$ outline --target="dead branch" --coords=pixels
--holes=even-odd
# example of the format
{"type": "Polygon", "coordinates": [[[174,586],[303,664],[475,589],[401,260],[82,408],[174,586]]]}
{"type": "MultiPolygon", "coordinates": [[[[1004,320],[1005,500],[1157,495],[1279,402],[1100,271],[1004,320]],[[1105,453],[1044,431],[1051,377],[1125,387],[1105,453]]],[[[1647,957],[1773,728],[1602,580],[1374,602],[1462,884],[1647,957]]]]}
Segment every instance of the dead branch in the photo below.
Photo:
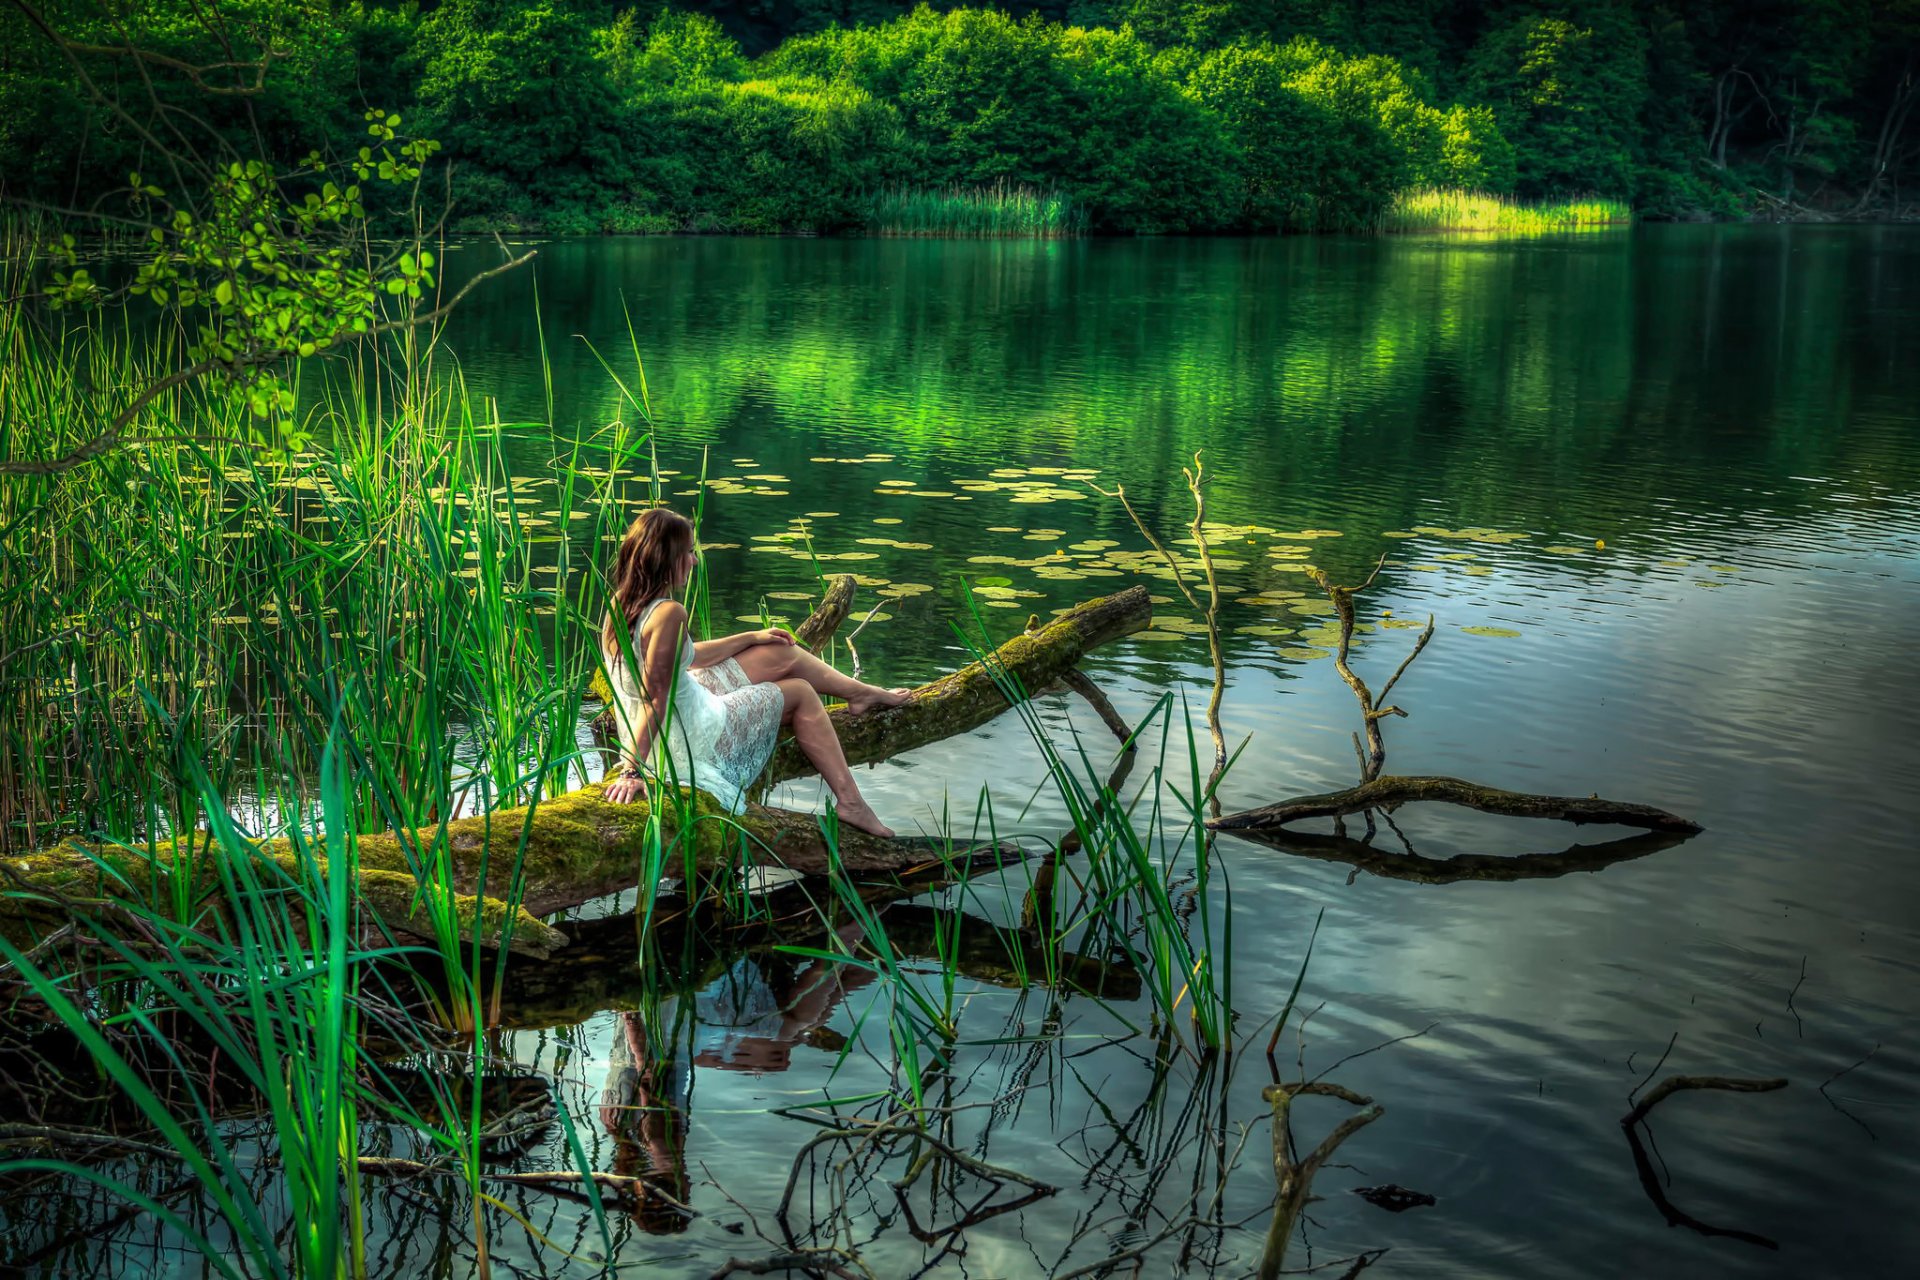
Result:
{"type": "Polygon", "coordinates": [[[1351,643],[1356,624],[1353,598],[1372,585],[1387,561],[1384,552],[1369,577],[1356,587],[1336,585],[1323,570],[1315,566],[1309,570],[1335,607],[1341,631],[1333,663],[1341,678],[1353,691],[1361,706],[1366,745],[1363,751],[1357,733],[1354,742],[1364,785],[1380,776],[1386,753],[1380,721],[1390,715],[1405,717],[1407,713],[1402,709],[1385,703],[1386,696],[1431,639],[1434,625],[1432,615],[1412,650],[1383,687],[1377,700],[1367,685],[1352,669],[1349,661],[1351,643]]]}
{"type": "Polygon", "coordinates": [[[1061,683],[1086,700],[1106,726],[1122,744],[1125,751],[1131,753],[1138,747],[1133,741],[1133,731],[1119,714],[1106,694],[1088,676],[1076,669],[1071,669],[1061,675],[1061,683]]]}
{"type": "Polygon", "coordinates": [[[1301,1212],[1310,1197],[1312,1179],[1342,1143],[1385,1113],[1383,1107],[1346,1087],[1322,1081],[1269,1085],[1261,1096],[1272,1105],[1272,1150],[1278,1193],[1258,1272],[1259,1280],[1273,1280],[1281,1274],[1286,1249],[1301,1212]],[[1302,1161],[1294,1162],[1291,1151],[1290,1108],[1295,1097],[1312,1095],[1337,1098],[1363,1110],[1342,1120],[1302,1161]]]}
{"type": "Polygon", "coordinates": [[[833,636],[850,612],[857,583],[852,575],[838,575],[833,579],[816,608],[793,631],[796,640],[808,649],[817,651],[833,636]]]}

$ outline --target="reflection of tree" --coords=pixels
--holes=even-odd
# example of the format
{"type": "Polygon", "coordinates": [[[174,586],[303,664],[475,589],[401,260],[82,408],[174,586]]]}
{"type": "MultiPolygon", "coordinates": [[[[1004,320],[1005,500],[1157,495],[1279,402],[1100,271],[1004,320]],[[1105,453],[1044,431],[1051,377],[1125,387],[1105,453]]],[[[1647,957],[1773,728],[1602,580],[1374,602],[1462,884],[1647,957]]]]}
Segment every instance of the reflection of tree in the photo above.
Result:
{"type": "MultiPolygon", "coordinates": [[[[750,424],[761,463],[801,467],[827,425],[872,448],[937,455],[962,434],[973,457],[1070,459],[1137,486],[1149,519],[1157,516],[1178,460],[1230,437],[1235,452],[1219,493],[1220,505],[1354,530],[1431,522],[1433,495],[1446,494],[1450,520],[1502,528],[1555,529],[1564,518],[1568,476],[1655,476],[1677,512],[1724,510],[1729,473],[1781,479],[1875,461],[1840,453],[1899,447],[1888,433],[1848,432],[1831,407],[1912,387],[1897,358],[1911,326],[1851,324],[1852,281],[1891,253],[1868,236],[1745,228],[1667,228],[1547,246],[1288,240],[946,244],[819,242],[798,253],[782,242],[597,243],[547,249],[543,271],[568,301],[566,323],[603,345],[627,341],[620,280],[646,300],[634,309],[641,351],[700,351],[648,371],[694,439],[750,424]],[[1753,343],[1764,344],[1782,377],[1750,377],[1753,343]],[[1292,478],[1281,511],[1264,485],[1275,475],[1292,478]],[[1331,475],[1366,478],[1363,484],[1315,484],[1331,475]]],[[[538,383],[519,378],[531,298],[516,281],[468,304],[449,336],[470,371],[507,397],[517,382],[533,398],[504,412],[543,409],[538,383]]],[[[619,414],[604,372],[586,350],[554,349],[556,389],[591,422],[619,414]]],[[[1643,484],[1588,485],[1578,510],[1597,525],[1645,515],[1643,484]]],[[[808,492],[840,511],[873,488],[869,467],[811,468],[808,492]]],[[[1815,499],[1800,486],[1781,484],[1768,502],[1782,516],[1815,499]]],[[[1325,567],[1339,575],[1357,568],[1336,544],[1325,567]]],[[[1111,531],[1126,522],[1086,508],[1111,531]]]]}

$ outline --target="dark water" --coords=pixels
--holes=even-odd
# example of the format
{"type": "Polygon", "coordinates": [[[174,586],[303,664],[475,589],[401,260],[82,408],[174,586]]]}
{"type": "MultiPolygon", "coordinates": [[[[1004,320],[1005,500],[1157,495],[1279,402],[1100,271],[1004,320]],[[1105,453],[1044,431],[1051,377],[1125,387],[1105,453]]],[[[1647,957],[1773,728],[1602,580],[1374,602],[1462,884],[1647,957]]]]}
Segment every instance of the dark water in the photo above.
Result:
{"type": "MultiPolygon", "coordinates": [[[[1246,1035],[1285,1001],[1317,911],[1326,911],[1302,997],[1307,1073],[1392,1037],[1432,1029],[1335,1072],[1388,1111],[1342,1151],[1291,1265],[1392,1245],[1378,1271],[1400,1275],[1861,1274],[1903,1272],[1913,1250],[1920,945],[1920,769],[1910,701],[1920,666],[1920,235],[1877,229],[1649,227],[1632,233],[1524,242],[1330,239],[1023,244],[682,240],[545,244],[537,268],[559,423],[591,430],[624,412],[588,341],[631,383],[630,315],[670,467],[734,479],[706,498],[717,619],[757,612],[761,594],[807,589],[810,565],[752,541],[800,516],[833,568],[932,588],[892,602],[857,642],[869,679],[917,682],[962,660],[948,626],[963,578],[1005,577],[1015,595],[982,612],[997,634],[1136,576],[1053,577],[1143,548],[1120,508],[1075,479],[1122,484],[1169,537],[1191,516],[1177,468],[1204,450],[1220,537],[1229,591],[1305,591],[1303,598],[1228,607],[1229,625],[1297,630],[1231,636],[1225,730],[1251,743],[1223,787],[1227,810],[1351,783],[1355,703],[1314,647],[1304,557],[1351,581],[1390,554],[1362,617],[1437,618],[1437,637],[1395,693],[1411,718],[1389,724],[1392,771],[1449,773],[1519,789],[1636,799],[1693,815],[1708,830],[1682,847],[1559,878],[1421,885],[1229,840],[1234,996],[1246,1035]],[[1641,1185],[1617,1120],[1675,1035],[1662,1071],[1790,1079],[1779,1094],[1681,1094],[1655,1114],[1666,1194],[1696,1220],[1775,1238],[1779,1251],[1668,1225],[1641,1185]],[[1438,1205],[1389,1216],[1348,1191],[1387,1181],[1437,1195],[1438,1205]]],[[[959,1123],[994,1160],[1064,1185],[1063,1196],[968,1232],[967,1274],[1019,1275],[1099,1260],[1177,1218],[1243,1127],[1254,1128],[1215,1217],[1238,1222],[1272,1196],[1258,1053],[1213,1070],[1155,1069],[1146,1036],[1102,1047],[1148,1008],[978,987],[961,1034],[982,1041],[1059,1021],[1061,1045],[961,1048],[956,1093],[979,1103],[1026,1084],[1018,1103],[959,1123]]],[[[695,1063],[687,1149],[696,1221],[684,1236],[629,1239],[630,1255],[752,1253],[720,1225],[771,1205],[810,1126],[767,1110],[885,1087],[890,1059],[879,1011],[850,1056],[794,1043],[762,1074],[695,1063]]],[[[1030,739],[1012,719],[860,775],[879,811],[897,825],[935,824],[943,799],[969,814],[982,787],[1028,831],[1066,826],[1030,739]]],[[[542,416],[528,281],[471,305],[449,335],[473,385],[499,395],[502,416],[542,416]]],[[[1161,628],[1087,664],[1131,719],[1169,688],[1204,702],[1205,638],[1161,628]]],[[[1546,852],[1610,834],[1404,809],[1399,824],[1420,855],[1546,852]]],[[[582,1115],[590,1117],[621,1022],[610,1014],[514,1046],[547,1067],[561,1042],[582,1115]]],[[[1258,1258],[1258,1217],[1192,1265],[1244,1271],[1258,1258]]],[[[1361,641],[1360,670],[1390,672],[1417,632],[1386,628],[1361,641]]],[[[827,1000],[826,1025],[853,1036],[869,987],[827,1000]]],[[[922,1252],[895,1227],[871,1254],[900,1275],[922,1252]]],[[[1100,742],[1086,707],[1053,696],[1043,714],[1100,742]]],[[[1339,1118],[1338,1104],[1302,1104],[1305,1141],[1339,1118]]],[[[786,803],[818,803],[810,782],[783,789],[786,803]]]]}
{"type": "MultiPolygon", "coordinates": [[[[1227,810],[1352,783],[1356,706],[1327,659],[1307,561],[1353,582],[1390,556],[1361,612],[1376,625],[1435,615],[1437,636],[1395,691],[1389,770],[1660,804],[1706,825],[1691,843],[1553,877],[1423,884],[1223,838],[1211,918],[1232,921],[1232,997],[1254,1050],[1214,1065],[1156,1064],[1148,1003],[961,982],[960,1045],[944,1101],[980,1105],[954,1121],[960,1146],[1062,1187],[1061,1195],[973,1227],[940,1273],[1014,1277],[1093,1264],[1195,1211],[1241,1228],[1200,1233],[1186,1266],[1240,1275],[1255,1265],[1272,1191],[1263,1047],[1324,910],[1300,1004],[1278,1053],[1288,1077],[1427,1029],[1331,1073],[1387,1108],[1322,1175],[1290,1267],[1390,1246],[1373,1275],[1904,1275],[1916,1245],[1920,757],[1913,744],[1920,570],[1920,233],[1876,228],[1651,228],[1532,242],[1312,239],[1001,244],[679,239],[543,244],[536,269],[557,424],[585,435],[634,413],[588,344],[636,391],[631,345],[642,354],[665,467],[711,476],[704,524],[716,617],[804,614],[812,566],[769,535],[804,526],[826,569],[863,574],[860,613],[906,583],[855,641],[867,679],[916,683],[960,664],[961,582],[988,580],[981,612],[995,640],[1045,613],[1140,580],[1167,600],[1155,629],[1086,663],[1130,720],[1170,689],[1204,705],[1207,646],[1121,510],[1080,481],[1120,485],[1169,538],[1192,516],[1177,470],[1204,450],[1225,590],[1262,599],[1228,604],[1227,737],[1251,742],[1222,787],[1227,810]],[[1655,1112],[1653,1169],[1671,1203],[1702,1224],[1772,1237],[1779,1249],[1668,1224],[1642,1184],[1618,1120],[1672,1041],[1660,1072],[1789,1078],[1784,1092],[1676,1095],[1655,1112]],[[1438,1204],[1393,1216],[1350,1193],[1383,1182],[1433,1194],[1438,1204]]],[[[655,1013],[684,1039],[652,1093],[685,1106],[684,1189],[700,1216],[664,1236],[618,1221],[620,1261],[702,1276],[728,1256],[765,1256],[745,1209],[769,1227],[794,1154],[817,1130],[799,1109],[896,1085],[882,996],[862,974],[765,956],[655,1013]]],[[[1069,825],[1028,734],[1012,717],[859,775],[877,810],[898,827],[935,826],[946,803],[965,830],[984,787],[1004,827],[1054,834],[1069,825]]],[[[632,1101],[634,1038],[663,1034],[611,1009],[508,1035],[511,1055],[560,1077],[583,1140],[602,1167],[645,1170],[671,1145],[609,1137],[602,1090],[632,1101]]],[[[546,417],[531,280],[523,274],[468,303],[447,336],[473,390],[508,419],[546,417]]],[[[1421,857],[1550,852],[1623,834],[1418,810],[1396,815],[1421,857]]],[[[861,1246],[879,1275],[910,1275],[924,1258],[883,1182],[860,1206],[861,1246]]],[[[420,1218],[391,1207],[382,1252],[400,1272],[461,1271],[420,1218]]],[[[1355,663],[1379,685],[1419,632],[1385,625],[1358,641],[1355,663]]],[[[1022,873],[931,902],[1016,920],[1022,873]]],[[[1040,708],[1054,734],[1107,748],[1085,705],[1053,695],[1040,708]]],[[[575,1208],[536,1200],[538,1226],[572,1249],[594,1246],[575,1208]]],[[[1343,1115],[1337,1103],[1300,1103],[1296,1130],[1308,1145],[1343,1115]]],[[[618,981],[575,993],[574,1005],[634,1006],[618,981]]],[[[509,1229],[494,1246],[534,1269],[544,1250],[509,1229]]],[[[548,474],[546,441],[513,442],[527,474],[548,474]]],[[[776,803],[817,805],[812,781],[781,788],[776,803]]],[[[1177,1236],[1143,1274],[1168,1274],[1181,1256],[1177,1236]]]]}

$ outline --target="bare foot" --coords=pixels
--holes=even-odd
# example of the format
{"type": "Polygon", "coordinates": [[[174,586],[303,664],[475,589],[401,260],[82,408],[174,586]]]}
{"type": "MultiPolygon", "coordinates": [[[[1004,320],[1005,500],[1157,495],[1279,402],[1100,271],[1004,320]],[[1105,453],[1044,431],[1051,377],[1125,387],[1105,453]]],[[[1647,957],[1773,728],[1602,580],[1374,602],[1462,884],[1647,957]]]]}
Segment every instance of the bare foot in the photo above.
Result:
{"type": "Polygon", "coordinates": [[[883,823],[863,800],[854,804],[842,804],[837,806],[836,811],[840,822],[871,834],[885,838],[892,838],[896,833],[883,823]]]}
{"type": "Polygon", "coordinates": [[[859,715],[875,709],[901,705],[910,699],[913,690],[907,687],[884,689],[868,686],[868,692],[848,699],[846,704],[851,715],[859,715]]]}

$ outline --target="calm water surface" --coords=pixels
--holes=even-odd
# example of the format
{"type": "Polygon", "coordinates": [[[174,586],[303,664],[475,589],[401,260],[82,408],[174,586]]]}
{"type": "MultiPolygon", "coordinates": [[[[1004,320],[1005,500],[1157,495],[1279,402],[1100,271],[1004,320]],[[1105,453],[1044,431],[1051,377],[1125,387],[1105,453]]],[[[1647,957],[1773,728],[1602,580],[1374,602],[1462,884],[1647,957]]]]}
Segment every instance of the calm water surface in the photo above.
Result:
{"type": "MultiPolygon", "coordinates": [[[[1391,772],[1456,774],[1506,788],[1633,799],[1690,814],[1707,830],[1682,846],[1549,878],[1418,883],[1223,838],[1212,918],[1231,921],[1233,999],[1256,1050],[1212,1066],[1155,1064],[1147,1003],[968,984],[949,1102],[984,1105],[955,1120],[961,1144],[1062,1187],[1060,1196],[972,1228],[941,1274],[1026,1275],[1095,1263],[1212,1201],[1222,1165],[1238,1158],[1212,1217],[1247,1228],[1202,1234],[1187,1265],[1234,1275],[1252,1268],[1272,1191],[1260,1051],[1324,911],[1297,1013],[1279,1052],[1288,1076],[1426,1029],[1332,1073],[1387,1108],[1322,1177],[1293,1267],[1389,1245],[1382,1276],[1905,1274],[1916,1244],[1920,762],[1912,731],[1920,600],[1920,233],[1881,229],[1647,227],[1632,233],[1521,242],[1315,239],[1007,244],[675,239],[546,243],[535,266],[556,423],[586,436],[633,412],[601,359],[631,387],[637,344],[675,493],[690,507],[702,461],[715,619],[802,616],[814,578],[798,530],[830,571],[862,574],[861,613],[894,592],[855,642],[867,679],[913,684],[958,666],[962,583],[985,585],[981,614],[996,641],[1039,614],[1142,580],[1164,599],[1155,628],[1085,664],[1131,720],[1169,689],[1204,705],[1207,648],[1117,504],[1091,490],[1121,484],[1168,537],[1192,516],[1177,469],[1204,450],[1225,589],[1230,644],[1225,731],[1250,743],[1222,787],[1227,810],[1351,784],[1356,705],[1327,660],[1307,562],[1355,582],[1386,554],[1354,661],[1379,686],[1419,633],[1387,624],[1434,615],[1437,636],[1394,693],[1411,718],[1388,723],[1391,772]],[[1669,1225],[1641,1185],[1618,1119],[1672,1040],[1661,1072],[1789,1078],[1783,1093],[1678,1095],[1654,1114],[1662,1190],[1697,1221],[1774,1238],[1779,1250],[1669,1225]],[[1433,1194],[1436,1205],[1390,1215],[1350,1192],[1386,1182],[1433,1194]],[[989,1043],[1059,1029],[1052,1043],[989,1043]]],[[[741,1206],[766,1219],[811,1122],[776,1112],[888,1086],[885,1002],[859,975],[763,956],[661,1013],[678,1046],[645,1086],[682,1109],[689,1222],[618,1223],[620,1260],[700,1276],[728,1256],[764,1256],[741,1206]]],[[[1045,835],[1068,826],[1032,741],[1012,717],[859,775],[880,813],[906,829],[991,798],[1002,825],[1045,835]]],[[[602,1167],[647,1170],[674,1144],[609,1134],[658,1025],[580,1008],[509,1036],[514,1056],[560,1075],[584,1142],[602,1167]]],[[[522,274],[463,307],[447,339],[469,382],[507,420],[546,417],[532,277],[522,274]]],[[[1418,810],[1396,817],[1420,857],[1548,852],[1621,834],[1418,810]]],[[[859,1210],[877,1272],[906,1276],[925,1258],[884,1187],[859,1210]]],[[[1086,706],[1054,694],[1040,708],[1054,733],[1108,750],[1086,706]]],[[[386,1255],[435,1270],[433,1235],[396,1218],[386,1255]]],[[[969,910],[1014,918],[1024,871],[977,887],[969,910]]],[[[543,1231],[588,1248],[576,1209],[536,1201],[543,1231]]],[[[1302,1103],[1295,1129],[1309,1144],[1341,1116],[1336,1104],[1302,1103]]],[[[548,440],[511,436],[524,474],[551,475],[548,440]]],[[[813,781],[782,787],[776,803],[817,805],[813,781]]],[[[1145,1274],[1169,1273],[1178,1244],[1155,1252],[1145,1274]]]]}
{"type": "MultiPolygon", "coordinates": [[[[1247,1035],[1286,1000],[1317,912],[1326,912],[1284,1061],[1313,1073],[1386,1039],[1430,1031],[1340,1067],[1335,1077],[1387,1107],[1326,1175],[1292,1266],[1391,1245],[1378,1270],[1402,1275],[1867,1274],[1903,1271],[1915,1245],[1920,867],[1912,856],[1920,783],[1909,702],[1920,670],[1920,235],[1872,229],[1650,227],[1628,234],[1523,242],[1329,239],[1006,244],[724,240],[544,244],[536,267],[557,423],[588,433],[631,412],[599,358],[629,382],[637,343],[669,468],[709,476],[704,529],[716,615],[800,616],[813,571],[795,543],[754,539],[804,527],[827,569],[863,574],[863,594],[912,583],[855,641],[869,679],[915,683],[957,666],[961,583],[988,580],[994,639],[1047,612],[1139,579],[1166,598],[1164,625],[1087,663],[1130,719],[1170,688],[1205,701],[1205,646],[1165,580],[1133,573],[1141,541],[1104,489],[1120,483],[1169,537],[1191,516],[1177,468],[1204,450],[1230,593],[1279,593],[1231,606],[1226,732],[1251,742],[1222,788],[1227,810],[1352,783],[1355,703],[1322,654],[1306,560],[1352,582],[1389,555],[1362,615],[1436,620],[1436,638],[1395,693],[1411,718],[1388,725],[1392,771],[1451,773],[1514,789],[1630,798],[1691,814],[1708,830],[1679,848],[1557,878],[1423,885],[1227,839],[1234,996],[1247,1035]],[[1641,1186],[1617,1121],[1671,1039],[1666,1072],[1789,1077],[1780,1094],[1682,1094],[1655,1114],[1665,1191],[1692,1218],[1775,1238],[1779,1251],[1668,1225],[1641,1186]],[[1388,1181],[1435,1195],[1437,1205],[1392,1216],[1349,1192],[1388,1181]]],[[[1238,1222],[1270,1198],[1259,1053],[1222,1067],[1156,1069],[1148,1037],[1102,1046],[1148,1008],[978,986],[961,1027],[978,1042],[1059,1024],[1063,1044],[962,1047],[954,1100],[1019,1099],[959,1122],[990,1158],[1063,1185],[1062,1196],[971,1230],[954,1272],[1013,1276],[1098,1261],[1178,1219],[1223,1155],[1206,1133],[1255,1128],[1216,1216],[1238,1222]]],[[[757,1245],[725,1230],[774,1202],[809,1123],[768,1112],[884,1085],[887,1039],[859,1021],[873,993],[846,980],[762,1038],[785,1044],[767,1060],[729,1061],[725,1031],[697,1027],[678,1060],[694,1221],[681,1236],[627,1235],[623,1257],[681,1255],[688,1275],[757,1245]],[[795,1037],[814,1021],[873,1050],[840,1056],[795,1037]]],[[[1023,831],[1065,827],[1035,746],[1012,718],[861,774],[878,810],[903,828],[972,809],[983,788],[1023,831]]],[[[545,416],[529,279],[467,308],[449,344],[504,418],[545,416]]],[[[630,1025],[609,1011],[573,1028],[517,1034],[515,1052],[568,1077],[587,1130],[630,1025]]],[[[1398,822],[1419,855],[1546,852],[1609,835],[1411,809],[1398,822]]],[[[1200,1250],[1192,1265],[1242,1271],[1257,1259],[1259,1219],[1200,1250]]],[[[1360,641],[1361,671],[1390,672],[1418,632],[1385,627],[1360,641]]],[[[1106,749],[1086,707],[1053,695],[1043,716],[1106,749]]],[[[869,1254],[904,1275],[923,1253],[896,1225],[869,1254]]],[[[720,983],[678,1016],[751,1023],[720,983]]],[[[1340,1113],[1302,1105],[1306,1141],[1340,1113]]],[[[781,802],[817,804],[812,782],[782,788],[781,802]]],[[[549,448],[529,438],[520,457],[538,474],[549,448]]]]}

